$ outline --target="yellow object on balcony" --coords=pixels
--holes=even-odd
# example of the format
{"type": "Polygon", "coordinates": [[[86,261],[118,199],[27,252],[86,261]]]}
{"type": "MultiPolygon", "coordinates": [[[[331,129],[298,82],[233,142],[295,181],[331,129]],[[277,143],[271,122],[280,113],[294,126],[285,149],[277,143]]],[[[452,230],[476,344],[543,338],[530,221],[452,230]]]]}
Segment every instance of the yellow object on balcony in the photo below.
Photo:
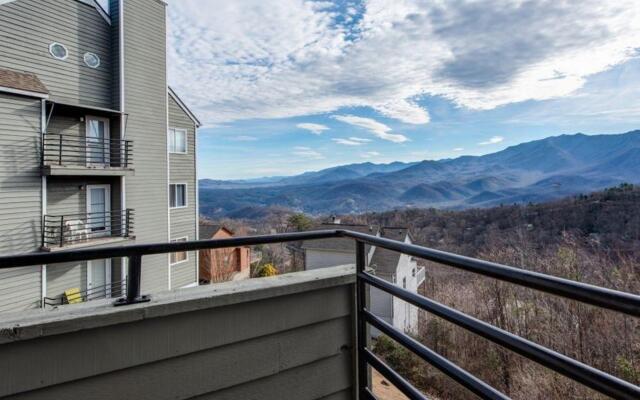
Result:
{"type": "Polygon", "coordinates": [[[82,303],[82,297],[79,288],[72,288],[65,291],[64,294],[66,298],[68,304],[82,303]]]}

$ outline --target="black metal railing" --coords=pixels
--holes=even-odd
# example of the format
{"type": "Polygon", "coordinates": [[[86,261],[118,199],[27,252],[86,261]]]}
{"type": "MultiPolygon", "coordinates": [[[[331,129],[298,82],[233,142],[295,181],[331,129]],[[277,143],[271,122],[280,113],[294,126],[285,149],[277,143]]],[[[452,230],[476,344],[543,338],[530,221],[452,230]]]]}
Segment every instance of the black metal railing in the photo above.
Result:
{"type": "Polygon", "coordinates": [[[125,296],[116,301],[114,305],[125,305],[149,301],[149,296],[141,295],[140,289],[142,257],[147,255],[274,243],[341,237],[355,239],[357,281],[356,285],[357,327],[357,380],[359,399],[377,399],[369,386],[369,365],[378,371],[410,399],[426,399],[426,396],[368,349],[368,325],[377,328],[470,391],[483,399],[509,399],[505,395],[444,357],[438,354],[370,312],[368,308],[367,286],[373,286],[527,358],[599,392],[617,399],[640,399],[640,387],[477,319],[420,295],[406,290],[367,272],[365,245],[377,246],[515,284],[626,314],[635,317],[640,317],[640,296],[494,263],[346,230],[326,230],[306,232],[196,241],[125,246],[116,248],[89,249],[77,251],[65,250],[53,253],[0,257],[0,269],[35,265],[120,257],[128,257],[128,271],[125,296]]]}
{"type": "MultiPolygon", "coordinates": [[[[117,298],[123,296],[126,290],[126,280],[120,280],[100,285],[96,285],[81,291],[75,292],[71,294],[72,300],[70,301],[78,300],[81,302],[86,302],[94,300],[110,298],[117,298]]],[[[44,304],[48,306],[57,306],[69,304],[69,300],[66,294],[53,297],[44,297],[44,304]]]]}
{"type": "Polygon", "coordinates": [[[80,214],[58,215],[43,215],[42,246],[47,248],[56,247],[63,247],[67,245],[93,241],[98,239],[107,238],[121,237],[125,238],[133,235],[134,219],[134,213],[132,209],[80,214]]]}
{"type": "Polygon", "coordinates": [[[58,134],[48,133],[44,135],[43,144],[42,163],[46,166],[80,166],[90,168],[133,168],[133,142],[129,140],[96,138],[65,134],[58,134]]]}

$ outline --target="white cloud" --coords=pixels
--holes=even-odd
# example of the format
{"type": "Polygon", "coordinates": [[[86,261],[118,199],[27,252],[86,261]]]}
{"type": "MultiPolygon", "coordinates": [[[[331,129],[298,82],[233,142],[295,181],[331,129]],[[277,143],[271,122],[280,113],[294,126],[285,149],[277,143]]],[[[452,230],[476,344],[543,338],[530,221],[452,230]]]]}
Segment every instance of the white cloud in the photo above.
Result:
{"type": "Polygon", "coordinates": [[[363,144],[362,142],[354,141],[348,139],[338,138],[333,138],[331,140],[339,144],[351,146],[359,146],[363,144]]]}
{"type": "Polygon", "coordinates": [[[253,141],[257,141],[258,139],[257,137],[245,135],[239,135],[241,136],[230,137],[229,140],[234,141],[244,142],[253,141]]]}
{"type": "Polygon", "coordinates": [[[358,142],[365,143],[371,142],[371,140],[370,139],[355,137],[349,137],[349,140],[358,142]]]}
{"type": "Polygon", "coordinates": [[[396,134],[390,133],[391,128],[384,124],[373,119],[351,115],[335,115],[331,117],[345,123],[365,129],[377,137],[381,139],[397,143],[402,143],[410,140],[407,137],[401,134],[396,134]]]}
{"type": "Polygon", "coordinates": [[[496,144],[502,142],[504,139],[504,137],[500,136],[494,136],[492,137],[486,141],[484,141],[477,144],[482,146],[496,144]]]}
{"type": "Polygon", "coordinates": [[[361,154],[360,156],[363,158],[372,158],[380,156],[380,153],[375,151],[369,151],[371,152],[366,152],[361,154]]]}
{"type": "Polygon", "coordinates": [[[363,0],[361,6],[341,11],[329,1],[317,2],[301,0],[180,0],[170,0],[169,79],[208,125],[250,118],[278,118],[330,112],[346,107],[359,106],[371,107],[381,114],[407,123],[422,124],[429,121],[429,113],[416,102],[424,95],[441,96],[460,106],[475,109],[490,109],[501,105],[528,100],[541,100],[566,96],[583,86],[587,78],[637,56],[638,38],[640,34],[640,4],[637,0],[529,1],[516,0],[458,1],[410,0],[363,0]]]}
{"type": "Polygon", "coordinates": [[[455,152],[459,152],[464,151],[464,148],[458,147],[456,148],[454,148],[453,151],[455,152]]]}
{"type": "Polygon", "coordinates": [[[309,123],[301,123],[296,125],[298,128],[310,131],[312,133],[318,135],[322,134],[323,131],[329,130],[329,127],[326,126],[321,124],[309,123]]]}
{"type": "Polygon", "coordinates": [[[309,159],[318,160],[326,158],[320,153],[308,147],[300,146],[296,146],[293,150],[293,154],[300,157],[309,159]]]}

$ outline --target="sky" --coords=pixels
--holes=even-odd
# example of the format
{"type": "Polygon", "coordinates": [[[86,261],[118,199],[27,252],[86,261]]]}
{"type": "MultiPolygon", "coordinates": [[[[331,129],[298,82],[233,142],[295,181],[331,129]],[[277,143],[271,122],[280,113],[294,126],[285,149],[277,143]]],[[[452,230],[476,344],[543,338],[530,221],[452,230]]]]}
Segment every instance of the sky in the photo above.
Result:
{"type": "Polygon", "coordinates": [[[581,132],[586,134],[619,133],[640,128],[640,3],[636,0],[524,1],[516,0],[169,0],[169,83],[205,124],[199,131],[198,167],[201,178],[236,179],[295,174],[348,163],[410,161],[492,153],[519,143],[555,135],[581,132]]]}

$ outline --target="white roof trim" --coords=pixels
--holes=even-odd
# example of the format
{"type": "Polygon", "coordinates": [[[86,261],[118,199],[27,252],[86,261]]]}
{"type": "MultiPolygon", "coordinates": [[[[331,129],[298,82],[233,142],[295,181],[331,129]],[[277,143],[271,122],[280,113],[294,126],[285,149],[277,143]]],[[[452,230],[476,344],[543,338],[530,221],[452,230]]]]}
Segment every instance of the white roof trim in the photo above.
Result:
{"type": "MultiPolygon", "coordinates": [[[[111,24],[111,19],[110,17],[104,9],[98,4],[96,0],[75,0],[81,2],[90,6],[94,7],[103,18],[110,26],[111,24]]],[[[18,1],[16,0],[0,0],[0,5],[6,4],[11,2],[18,1]]]]}
{"type": "Polygon", "coordinates": [[[0,87],[0,92],[5,93],[25,96],[34,97],[42,99],[48,99],[49,95],[45,93],[41,93],[37,92],[23,90],[12,88],[1,86],[0,87]]]}
{"type": "Polygon", "coordinates": [[[203,125],[202,124],[199,120],[184,103],[175,92],[171,87],[168,87],[168,92],[169,94],[176,102],[181,108],[190,118],[195,123],[197,127],[201,127],[203,125]]]}

